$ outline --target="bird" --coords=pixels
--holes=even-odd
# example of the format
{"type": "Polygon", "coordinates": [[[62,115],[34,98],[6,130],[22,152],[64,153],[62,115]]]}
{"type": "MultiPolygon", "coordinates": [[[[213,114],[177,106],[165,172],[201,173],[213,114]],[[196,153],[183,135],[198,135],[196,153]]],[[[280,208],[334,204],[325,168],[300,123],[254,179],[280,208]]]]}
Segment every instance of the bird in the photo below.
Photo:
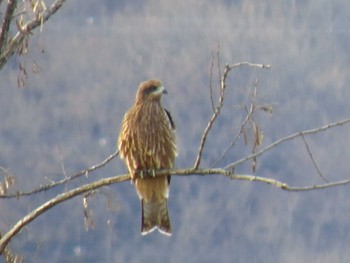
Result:
{"type": "Polygon", "coordinates": [[[161,101],[162,95],[168,93],[159,79],[150,79],[140,83],[134,103],[130,109],[125,114],[122,121],[120,133],[118,139],[118,148],[121,159],[123,159],[131,176],[131,180],[134,184],[141,203],[142,216],[141,223],[141,234],[145,235],[156,229],[161,233],[170,237],[172,230],[167,203],[169,196],[170,175],[158,176],[153,176],[156,169],[173,169],[177,154],[177,150],[175,134],[175,124],[169,111],[163,107],[161,101]]]}

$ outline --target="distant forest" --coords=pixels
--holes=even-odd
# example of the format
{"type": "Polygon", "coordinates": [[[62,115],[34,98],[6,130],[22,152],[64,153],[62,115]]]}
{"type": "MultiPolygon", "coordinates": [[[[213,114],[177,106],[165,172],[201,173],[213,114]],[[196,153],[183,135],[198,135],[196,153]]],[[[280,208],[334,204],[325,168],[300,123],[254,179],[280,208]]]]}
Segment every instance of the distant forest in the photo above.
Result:
{"type": "MultiPolygon", "coordinates": [[[[202,135],[213,113],[212,100],[216,104],[220,96],[220,81],[226,64],[244,62],[271,65],[270,69],[246,66],[234,68],[227,77],[224,105],[208,136],[203,152],[200,168],[217,168],[224,167],[288,135],[322,126],[349,118],[350,106],[350,58],[349,45],[350,3],[345,0],[321,1],[197,1],[193,0],[167,1],[85,1],[66,1],[60,10],[30,36],[27,55],[14,54],[0,72],[0,182],[9,174],[15,181],[7,192],[30,191],[53,181],[57,181],[101,162],[116,150],[116,143],[123,115],[132,104],[140,81],[152,78],[161,79],[168,92],[162,102],[171,112],[177,127],[176,133],[178,148],[176,168],[183,169],[193,167],[202,135]],[[254,125],[246,125],[233,147],[228,147],[244,122],[253,98],[258,109],[254,115],[254,125]],[[261,143],[254,148],[258,126],[261,143]]],[[[305,192],[289,192],[265,183],[235,180],[219,175],[203,176],[173,176],[170,189],[169,210],[173,225],[173,235],[169,238],[153,233],[144,237],[140,235],[140,206],[134,187],[128,182],[114,184],[98,189],[87,197],[78,196],[51,209],[24,228],[9,244],[12,253],[22,256],[28,262],[88,262],[346,262],[350,260],[348,245],[350,241],[350,209],[348,185],[305,192]]],[[[298,187],[349,179],[349,124],[288,141],[259,156],[254,164],[252,159],[234,168],[235,173],[274,179],[298,187]]],[[[96,180],[127,173],[124,163],[117,157],[100,169],[48,191],[12,199],[2,198],[0,202],[0,233],[4,233],[29,212],[56,195],[96,180]]],[[[0,2],[0,15],[5,13],[4,3],[0,2]]],[[[54,1],[46,0],[46,7],[54,1]]]]}

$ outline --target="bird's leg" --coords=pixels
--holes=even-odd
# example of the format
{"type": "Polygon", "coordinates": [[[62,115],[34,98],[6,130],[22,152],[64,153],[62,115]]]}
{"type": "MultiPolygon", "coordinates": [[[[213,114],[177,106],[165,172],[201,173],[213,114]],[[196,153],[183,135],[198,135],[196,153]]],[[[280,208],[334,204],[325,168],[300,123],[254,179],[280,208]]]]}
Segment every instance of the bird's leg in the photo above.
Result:
{"type": "Polygon", "coordinates": [[[142,170],[139,172],[139,176],[142,178],[140,179],[144,179],[144,170],[142,170]]]}
{"type": "Polygon", "coordinates": [[[132,175],[132,180],[134,183],[136,179],[139,178],[144,179],[145,175],[147,175],[147,173],[145,174],[146,171],[141,169],[137,169],[134,173],[133,177],[132,175]]]}
{"type": "Polygon", "coordinates": [[[154,172],[157,170],[153,169],[144,169],[146,170],[142,170],[139,172],[139,176],[143,179],[147,178],[148,177],[155,177],[156,173],[154,172]]]}
{"type": "Polygon", "coordinates": [[[148,175],[152,175],[150,176],[155,177],[155,169],[149,169],[148,171],[148,175]]]}
{"type": "Polygon", "coordinates": [[[148,177],[153,177],[153,179],[156,175],[156,169],[142,169],[138,170],[135,174],[137,178],[138,177],[142,179],[144,179],[148,177]]]}

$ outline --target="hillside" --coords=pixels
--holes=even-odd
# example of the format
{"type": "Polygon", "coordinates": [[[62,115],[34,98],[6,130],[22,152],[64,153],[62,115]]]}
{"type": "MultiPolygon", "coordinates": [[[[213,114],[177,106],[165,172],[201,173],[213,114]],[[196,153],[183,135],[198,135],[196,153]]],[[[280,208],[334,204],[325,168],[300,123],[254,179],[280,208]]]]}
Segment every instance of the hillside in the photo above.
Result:
{"type": "MultiPolygon", "coordinates": [[[[176,167],[188,167],[194,164],[201,135],[212,113],[209,90],[210,66],[219,46],[221,70],[225,64],[243,61],[269,64],[273,67],[269,70],[244,67],[234,70],[229,77],[225,107],[209,138],[203,157],[203,168],[212,165],[227,146],[244,118],[244,105],[249,105],[252,89],[257,80],[257,104],[271,103],[274,107],[272,115],[262,112],[256,118],[264,132],[263,146],[294,132],[320,126],[349,117],[350,82],[349,21],[350,4],[346,0],[323,1],[211,1],[180,0],[175,3],[164,1],[86,1],[69,1],[44,27],[43,32],[31,38],[29,54],[24,58],[13,57],[0,73],[0,166],[10,170],[16,178],[16,189],[28,190],[53,180],[57,180],[101,161],[114,151],[122,117],[133,102],[140,81],[151,78],[160,78],[169,92],[162,102],[171,111],[177,126],[178,155],[176,167]],[[29,75],[24,88],[17,87],[19,61],[26,66],[29,75]],[[38,74],[30,71],[34,60],[38,68],[38,74]]],[[[143,237],[139,234],[140,216],[139,202],[132,184],[125,183],[102,189],[89,199],[95,225],[93,230],[85,231],[82,203],[82,198],[78,197],[56,207],[32,223],[11,242],[11,249],[25,256],[27,262],[73,262],[345,262],[350,260],[350,254],[347,247],[350,241],[350,210],[348,186],[310,192],[288,192],[260,183],[229,180],[220,176],[173,177],[169,204],[174,233],[170,239],[156,233],[143,237]]],[[[276,148],[259,159],[256,175],[275,178],[297,186],[322,183],[309,157],[302,140],[298,139],[276,148]]],[[[315,159],[325,176],[331,181],[349,178],[349,152],[346,145],[349,139],[350,127],[344,126],[318,135],[306,137],[315,159]]],[[[125,166],[118,158],[106,167],[74,184],[69,184],[53,191],[15,200],[0,200],[0,231],[6,230],[30,210],[64,190],[93,180],[126,172],[125,166]]],[[[225,165],[252,152],[241,140],[219,165],[225,165]]],[[[237,167],[237,172],[251,175],[251,164],[237,167]]],[[[213,89],[218,87],[218,70],[214,59],[213,89]]]]}

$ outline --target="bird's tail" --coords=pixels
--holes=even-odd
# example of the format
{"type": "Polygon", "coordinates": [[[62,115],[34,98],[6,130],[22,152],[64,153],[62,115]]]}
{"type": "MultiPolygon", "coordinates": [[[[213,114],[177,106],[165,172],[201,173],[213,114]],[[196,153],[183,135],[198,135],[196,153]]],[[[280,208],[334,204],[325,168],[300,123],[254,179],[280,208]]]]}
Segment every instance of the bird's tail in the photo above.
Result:
{"type": "Polygon", "coordinates": [[[142,216],[141,235],[145,235],[151,232],[157,228],[160,233],[170,236],[171,234],[171,225],[167,205],[167,199],[165,198],[160,201],[152,199],[148,202],[141,200],[142,210],[142,216]]]}

